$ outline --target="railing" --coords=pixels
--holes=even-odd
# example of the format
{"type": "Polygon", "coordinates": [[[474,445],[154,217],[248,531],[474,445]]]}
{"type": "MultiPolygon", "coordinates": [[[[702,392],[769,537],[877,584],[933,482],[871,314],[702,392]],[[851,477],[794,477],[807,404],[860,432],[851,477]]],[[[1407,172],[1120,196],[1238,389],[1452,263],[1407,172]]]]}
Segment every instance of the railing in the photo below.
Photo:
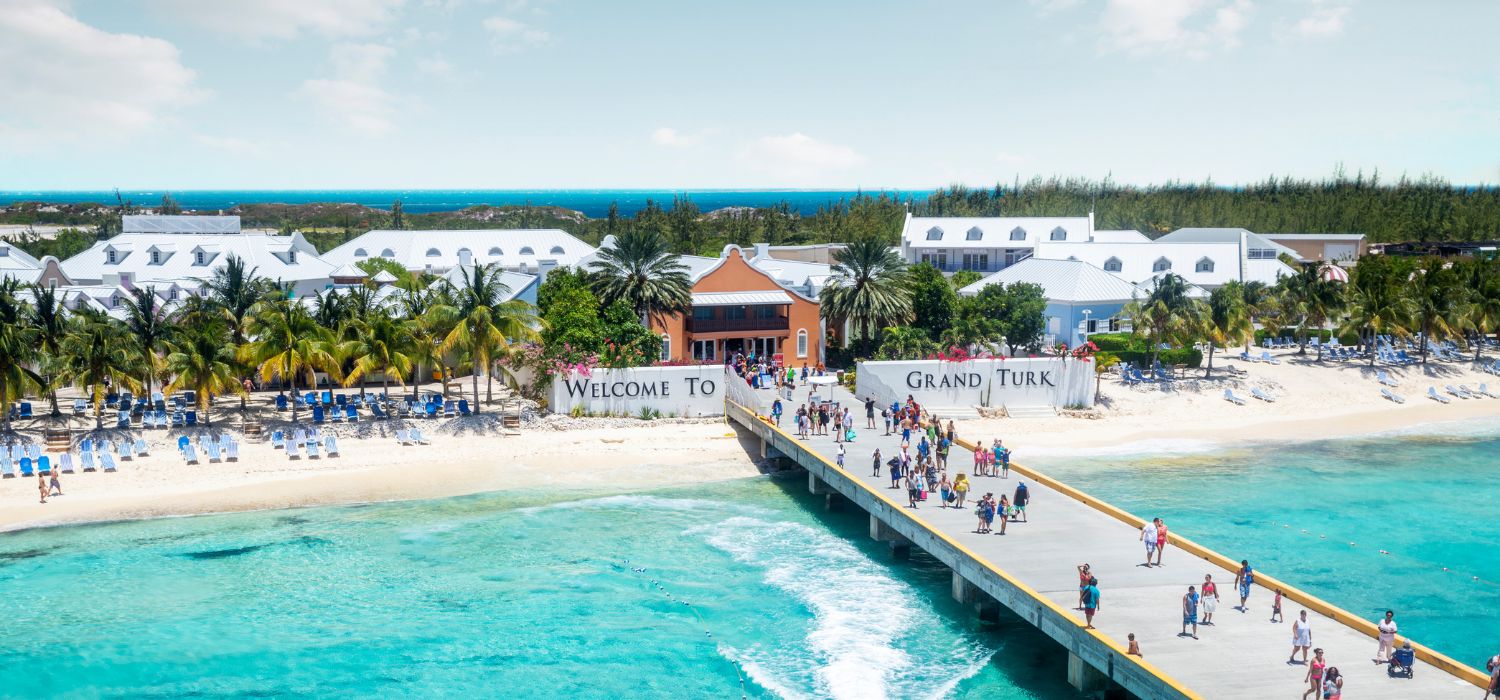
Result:
{"type": "Polygon", "coordinates": [[[737,374],[732,368],[726,367],[724,380],[726,389],[725,394],[726,400],[731,403],[740,405],[753,413],[758,413],[760,406],[760,402],[754,391],[746,380],[737,374]]]}
{"type": "Polygon", "coordinates": [[[699,333],[735,331],[756,331],[789,330],[789,318],[784,316],[768,318],[720,319],[688,319],[688,332],[699,333]]]}

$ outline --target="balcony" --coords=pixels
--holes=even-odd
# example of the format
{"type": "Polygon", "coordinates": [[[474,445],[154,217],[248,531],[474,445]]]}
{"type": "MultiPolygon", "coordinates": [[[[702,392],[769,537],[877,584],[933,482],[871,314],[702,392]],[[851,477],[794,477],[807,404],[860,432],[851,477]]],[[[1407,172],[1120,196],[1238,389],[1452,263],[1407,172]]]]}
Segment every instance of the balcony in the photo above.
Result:
{"type": "Polygon", "coordinates": [[[756,331],[789,331],[789,319],[786,315],[766,318],[742,318],[738,319],[720,318],[704,319],[688,318],[687,323],[687,330],[691,333],[734,332],[743,331],[747,332],[756,331]]]}

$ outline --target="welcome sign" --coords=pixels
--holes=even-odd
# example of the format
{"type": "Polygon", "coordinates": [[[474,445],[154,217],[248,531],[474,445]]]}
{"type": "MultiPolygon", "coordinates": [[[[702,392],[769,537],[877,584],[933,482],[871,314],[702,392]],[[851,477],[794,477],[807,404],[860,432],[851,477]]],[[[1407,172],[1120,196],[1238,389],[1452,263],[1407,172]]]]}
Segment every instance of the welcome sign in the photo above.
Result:
{"type": "Polygon", "coordinates": [[[862,362],[857,371],[857,385],[861,396],[893,396],[893,400],[904,400],[908,394],[921,404],[933,407],[1062,407],[1070,405],[1093,406],[1094,364],[1089,360],[1050,357],[1017,359],[991,359],[951,362],[937,360],[911,361],[862,362]]]}
{"type": "Polygon", "coordinates": [[[724,414],[724,368],[717,364],[701,366],[621,368],[617,369],[594,369],[586,376],[579,373],[556,377],[553,381],[550,406],[554,412],[567,413],[576,408],[596,415],[638,415],[643,408],[659,412],[664,416],[710,416],[724,414]]]}

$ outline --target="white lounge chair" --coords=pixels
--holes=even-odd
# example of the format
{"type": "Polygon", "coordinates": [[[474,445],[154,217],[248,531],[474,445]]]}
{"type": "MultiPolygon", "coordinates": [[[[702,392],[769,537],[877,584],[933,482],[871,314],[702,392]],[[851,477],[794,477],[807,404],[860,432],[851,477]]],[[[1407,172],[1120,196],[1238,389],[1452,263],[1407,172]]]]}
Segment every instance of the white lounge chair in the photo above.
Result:
{"type": "Polygon", "coordinates": [[[410,432],[410,437],[411,441],[418,445],[427,445],[432,444],[421,433],[419,429],[413,428],[410,432]]]}
{"type": "Polygon", "coordinates": [[[1465,399],[1469,398],[1466,394],[1460,391],[1452,385],[1445,385],[1444,388],[1447,393],[1453,396],[1461,399],[1465,399]]]}
{"type": "Polygon", "coordinates": [[[32,443],[27,446],[28,457],[29,455],[33,461],[39,461],[42,455],[42,450],[39,443],[32,443]]]}
{"type": "Polygon", "coordinates": [[[107,449],[101,449],[98,455],[101,467],[104,472],[115,472],[117,467],[112,455],[107,449]]]}
{"type": "Polygon", "coordinates": [[[94,453],[90,450],[84,450],[80,452],[80,462],[83,472],[89,472],[96,471],[95,458],[94,453]]]}
{"type": "Polygon", "coordinates": [[[1450,404],[1452,400],[1439,394],[1434,387],[1429,387],[1427,391],[1427,397],[1443,404],[1450,404]]]}
{"type": "Polygon", "coordinates": [[[127,438],[119,443],[117,451],[118,451],[121,461],[132,461],[134,456],[133,449],[133,443],[127,438]]]}
{"type": "Polygon", "coordinates": [[[1476,394],[1490,398],[1500,398],[1495,394],[1489,391],[1485,383],[1480,383],[1476,394]]]}
{"type": "Polygon", "coordinates": [[[191,443],[183,448],[182,453],[184,459],[187,464],[198,464],[199,461],[196,448],[191,443]]]}
{"type": "Polygon", "coordinates": [[[1383,397],[1395,403],[1404,403],[1404,398],[1392,392],[1386,388],[1381,388],[1380,392],[1383,397]]]}
{"type": "Polygon", "coordinates": [[[219,445],[220,444],[211,437],[201,442],[205,453],[210,463],[222,462],[222,457],[219,445]]]}
{"type": "Polygon", "coordinates": [[[150,454],[148,445],[143,438],[137,438],[134,444],[134,451],[137,456],[147,456],[150,454]]]}
{"type": "Polygon", "coordinates": [[[1252,388],[1251,392],[1253,397],[1260,400],[1270,403],[1274,403],[1276,399],[1274,396],[1258,388],[1252,388]]]}
{"type": "Polygon", "coordinates": [[[411,440],[410,440],[408,431],[405,429],[398,429],[395,433],[395,438],[401,446],[408,446],[412,444],[411,440]]]}
{"type": "Polygon", "coordinates": [[[221,448],[229,461],[238,461],[238,442],[226,435],[222,438],[225,445],[221,448]]]}
{"type": "Polygon", "coordinates": [[[1377,372],[1377,382],[1385,386],[1394,387],[1399,386],[1399,383],[1389,377],[1389,376],[1384,370],[1377,372]]]}
{"type": "Polygon", "coordinates": [[[309,440],[305,446],[307,455],[309,459],[320,459],[319,444],[316,440],[309,440]]]}
{"type": "Polygon", "coordinates": [[[286,452],[288,459],[300,459],[299,448],[299,444],[296,440],[286,442],[286,452]]]}
{"type": "Polygon", "coordinates": [[[1261,354],[1260,359],[1263,362],[1274,365],[1279,365],[1280,361],[1269,354],[1269,352],[1264,352],[1264,350],[1261,354]]]}
{"type": "Polygon", "coordinates": [[[75,467],[71,452],[63,452],[58,458],[58,469],[63,473],[71,474],[75,472],[75,467]]]}
{"type": "Polygon", "coordinates": [[[1226,401],[1242,406],[1246,404],[1245,400],[1234,395],[1231,389],[1225,389],[1223,396],[1226,401]]]}
{"type": "Polygon", "coordinates": [[[6,455],[0,456],[0,478],[16,478],[16,473],[15,467],[11,461],[7,451],[6,455]]]}
{"type": "Polygon", "coordinates": [[[328,435],[325,439],[325,451],[328,457],[331,458],[340,456],[338,447],[336,437],[332,435],[328,435]]]}

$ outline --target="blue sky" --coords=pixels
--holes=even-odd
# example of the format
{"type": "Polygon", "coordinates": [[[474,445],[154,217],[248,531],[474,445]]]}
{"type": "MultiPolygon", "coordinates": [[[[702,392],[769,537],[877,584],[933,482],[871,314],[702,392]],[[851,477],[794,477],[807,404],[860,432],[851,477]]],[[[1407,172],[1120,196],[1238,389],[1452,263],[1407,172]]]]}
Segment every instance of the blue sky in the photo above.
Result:
{"type": "Polygon", "coordinates": [[[958,182],[981,185],[1035,175],[1078,175],[1140,184],[1178,179],[1241,183],[1271,174],[1321,177],[1342,163],[1347,171],[1440,175],[1461,183],[1500,183],[1500,55],[1493,50],[1500,2],[1453,0],[1439,3],[1363,0],[1053,0],[890,2],[455,0],[0,0],[0,189],[213,188],[623,188],[932,187],[958,182]]]}

